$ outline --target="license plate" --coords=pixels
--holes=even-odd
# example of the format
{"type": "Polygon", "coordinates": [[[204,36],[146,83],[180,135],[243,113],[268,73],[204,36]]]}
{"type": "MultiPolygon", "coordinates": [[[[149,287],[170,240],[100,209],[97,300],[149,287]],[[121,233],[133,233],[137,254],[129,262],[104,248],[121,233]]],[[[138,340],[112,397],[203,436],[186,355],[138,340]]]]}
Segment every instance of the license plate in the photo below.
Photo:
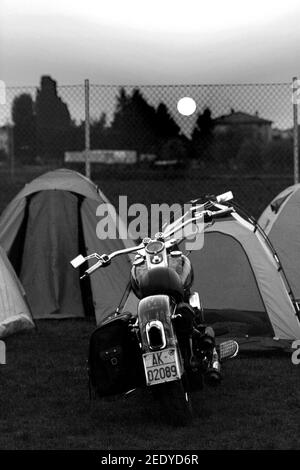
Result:
{"type": "Polygon", "coordinates": [[[143,354],[144,367],[145,371],[147,385],[152,385],[180,379],[181,375],[179,362],[177,352],[175,348],[171,348],[160,351],[157,351],[143,354]]]}

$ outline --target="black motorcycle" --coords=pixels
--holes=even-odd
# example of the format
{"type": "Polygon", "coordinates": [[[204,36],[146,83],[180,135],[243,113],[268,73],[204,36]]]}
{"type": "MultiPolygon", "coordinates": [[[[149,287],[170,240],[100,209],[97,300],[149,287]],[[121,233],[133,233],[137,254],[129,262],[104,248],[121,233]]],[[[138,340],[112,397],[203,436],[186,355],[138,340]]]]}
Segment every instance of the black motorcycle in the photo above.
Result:
{"type": "Polygon", "coordinates": [[[139,300],[137,312],[116,312],[101,323],[91,335],[89,350],[88,365],[91,390],[101,397],[128,393],[139,387],[148,387],[159,401],[166,416],[175,424],[189,424],[192,419],[191,390],[202,388],[204,379],[211,384],[218,383],[220,379],[220,364],[223,360],[236,356],[239,344],[231,340],[222,343],[216,347],[214,336],[203,323],[203,312],[199,296],[196,292],[192,292],[193,271],[190,261],[178,248],[178,239],[171,238],[186,225],[201,220],[205,223],[210,223],[217,217],[224,216],[233,210],[227,206],[221,206],[220,202],[228,200],[228,193],[216,197],[217,207],[209,200],[211,210],[194,207],[188,220],[173,224],[163,233],[158,233],[153,239],[145,238],[140,245],[113,252],[108,255],[95,253],[86,257],[80,255],[70,262],[76,268],[88,260],[94,258],[98,261],[83,273],[82,279],[98,269],[107,267],[118,256],[136,252],[131,271],[131,287],[139,300]]]}

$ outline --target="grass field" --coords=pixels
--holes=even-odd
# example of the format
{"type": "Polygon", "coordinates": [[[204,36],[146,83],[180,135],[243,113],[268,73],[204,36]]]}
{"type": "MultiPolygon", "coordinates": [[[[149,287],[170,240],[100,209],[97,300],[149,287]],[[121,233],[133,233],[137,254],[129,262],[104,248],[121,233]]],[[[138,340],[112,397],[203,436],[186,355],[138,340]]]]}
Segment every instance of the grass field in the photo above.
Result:
{"type": "Polygon", "coordinates": [[[89,401],[86,368],[86,360],[89,336],[94,326],[91,322],[80,320],[44,321],[38,322],[36,331],[7,338],[7,366],[1,366],[0,373],[1,392],[0,397],[0,449],[99,449],[103,450],[134,449],[150,450],[257,449],[300,449],[299,429],[300,425],[300,366],[293,366],[290,356],[274,355],[242,355],[224,364],[225,377],[220,387],[214,388],[205,387],[204,391],[193,392],[195,419],[191,426],[184,428],[173,428],[164,422],[152,397],[142,390],[135,395],[117,400],[107,400],[89,401]]]}
{"type": "MultiPolygon", "coordinates": [[[[156,450],[249,449],[300,449],[300,366],[294,366],[289,355],[243,354],[224,365],[225,377],[221,387],[193,393],[195,419],[192,425],[186,428],[172,428],[164,422],[152,398],[143,390],[124,399],[89,401],[86,367],[86,360],[90,333],[94,328],[94,323],[86,320],[38,321],[37,330],[7,338],[7,365],[0,367],[0,449],[96,449],[107,450],[130,449],[156,450]]],[[[108,198],[115,203],[119,194],[127,194],[130,202],[173,202],[182,201],[198,195],[199,178],[168,179],[150,174],[146,183],[141,174],[139,178],[114,178],[95,173],[95,179],[108,198]]],[[[203,178],[201,180],[201,193],[216,193],[230,189],[237,193],[239,202],[243,203],[257,216],[272,197],[291,182],[289,178],[249,179],[241,181],[236,178],[203,178]]],[[[0,212],[25,183],[44,172],[44,168],[17,169],[12,179],[8,171],[0,171],[0,212]]]]}

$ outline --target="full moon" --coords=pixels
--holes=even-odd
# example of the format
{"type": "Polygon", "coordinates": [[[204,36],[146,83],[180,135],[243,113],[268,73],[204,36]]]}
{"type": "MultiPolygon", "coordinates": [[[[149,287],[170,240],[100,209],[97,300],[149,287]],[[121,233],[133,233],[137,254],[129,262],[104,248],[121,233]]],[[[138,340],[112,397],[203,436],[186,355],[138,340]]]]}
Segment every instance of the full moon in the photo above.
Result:
{"type": "Polygon", "coordinates": [[[196,108],[196,104],[193,98],[188,97],[184,97],[180,99],[177,104],[177,109],[179,113],[186,116],[190,116],[191,115],[195,112],[196,108]]]}

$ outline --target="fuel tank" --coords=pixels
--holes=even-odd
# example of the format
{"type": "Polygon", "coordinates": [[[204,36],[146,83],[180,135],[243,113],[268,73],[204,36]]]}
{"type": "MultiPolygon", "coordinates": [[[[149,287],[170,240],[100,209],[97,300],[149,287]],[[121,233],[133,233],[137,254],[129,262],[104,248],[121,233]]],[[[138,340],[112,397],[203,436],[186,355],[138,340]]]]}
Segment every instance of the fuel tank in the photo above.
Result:
{"type": "Polygon", "coordinates": [[[190,260],[180,252],[175,252],[175,254],[168,254],[168,267],[158,267],[154,269],[148,270],[147,265],[145,260],[141,258],[137,262],[133,264],[131,271],[131,282],[134,293],[140,299],[150,295],[164,294],[174,297],[176,301],[182,301],[189,290],[193,282],[193,269],[190,260]]]}

